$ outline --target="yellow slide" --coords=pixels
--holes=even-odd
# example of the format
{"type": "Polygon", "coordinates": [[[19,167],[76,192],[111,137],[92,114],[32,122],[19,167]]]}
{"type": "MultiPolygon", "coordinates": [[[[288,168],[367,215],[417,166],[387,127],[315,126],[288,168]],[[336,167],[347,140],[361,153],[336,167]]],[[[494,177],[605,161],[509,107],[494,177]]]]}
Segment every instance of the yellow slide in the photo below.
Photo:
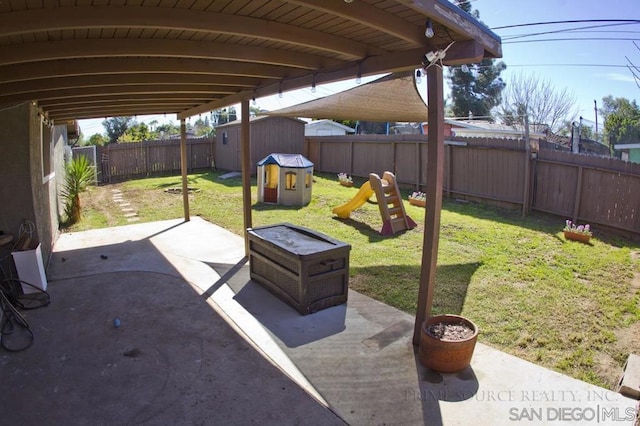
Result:
{"type": "Polygon", "coordinates": [[[360,207],[372,196],[374,192],[368,180],[361,187],[355,196],[347,203],[337,207],[333,208],[333,213],[337,215],[340,219],[348,219],[352,211],[360,207]]]}

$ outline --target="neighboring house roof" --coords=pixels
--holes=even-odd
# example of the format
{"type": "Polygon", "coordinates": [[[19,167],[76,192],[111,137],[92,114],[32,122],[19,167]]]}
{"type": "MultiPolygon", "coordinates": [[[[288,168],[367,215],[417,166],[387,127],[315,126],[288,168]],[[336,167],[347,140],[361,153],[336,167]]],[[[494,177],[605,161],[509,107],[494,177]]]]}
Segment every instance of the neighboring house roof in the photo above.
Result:
{"type": "MultiPolygon", "coordinates": [[[[510,137],[523,136],[525,132],[524,126],[520,125],[508,125],[501,123],[497,123],[481,120],[465,121],[449,119],[445,119],[445,123],[451,124],[453,133],[460,136],[472,136],[476,135],[502,137],[510,137]]],[[[538,138],[546,137],[546,131],[547,125],[529,125],[530,136],[538,138]]]]}
{"type": "Polygon", "coordinates": [[[616,144],[614,145],[614,149],[618,150],[635,149],[640,149],[640,143],[634,143],[630,144],[616,144]]]}
{"type": "Polygon", "coordinates": [[[317,120],[310,122],[305,125],[305,128],[310,128],[317,127],[323,125],[330,125],[339,129],[343,130],[348,133],[355,133],[355,129],[332,120],[326,119],[320,119],[322,120],[317,120]]]}
{"type": "Polygon", "coordinates": [[[258,162],[257,165],[261,166],[269,164],[276,164],[281,167],[296,168],[304,168],[313,167],[313,163],[300,154],[291,154],[273,153],[258,162]]]}
{"type": "MultiPolygon", "coordinates": [[[[201,136],[196,135],[196,133],[192,131],[187,131],[186,133],[186,137],[190,139],[199,138],[206,138],[206,135],[199,135],[201,136]]],[[[181,134],[173,134],[168,136],[168,139],[181,139],[181,134]]]]}
{"type": "MultiPolygon", "coordinates": [[[[274,117],[266,115],[262,115],[258,116],[250,116],[250,123],[256,122],[264,120],[280,118],[278,117],[274,117]]],[[[219,125],[216,127],[218,128],[230,126],[240,125],[242,121],[243,120],[240,119],[219,125]]],[[[306,123],[306,121],[295,118],[287,117],[281,117],[302,123],[306,123]]]]}

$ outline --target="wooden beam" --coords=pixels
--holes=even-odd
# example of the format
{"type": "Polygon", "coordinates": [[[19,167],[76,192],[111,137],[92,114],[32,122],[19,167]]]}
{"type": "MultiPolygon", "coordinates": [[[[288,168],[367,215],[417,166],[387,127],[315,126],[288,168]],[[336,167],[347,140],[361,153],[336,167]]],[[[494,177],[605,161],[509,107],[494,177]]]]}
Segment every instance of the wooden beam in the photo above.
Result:
{"type": "Polygon", "coordinates": [[[185,221],[190,221],[190,217],[188,191],[187,161],[186,131],[186,124],[183,118],[180,123],[180,130],[181,134],[180,145],[181,167],[182,185],[183,204],[184,216],[185,221]]]}
{"type": "MultiPolygon", "coordinates": [[[[305,6],[313,9],[332,14],[344,19],[355,22],[360,24],[385,33],[416,45],[423,45],[425,38],[425,26],[407,25],[406,21],[377,7],[368,4],[364,2],[358,2],[352,5],[342,1],[312,0],[295,0],[288,2],[305,6]]],[[[422,23],[426,24],[426,20],[422,23]]]]}
{"type": "Polygon", "coordinates": [[[466,41],[456,42],[447,50],[446,55],[443,61],[443,65],[451,66],[474,63],[482,61],[485,54],[485,50],[479,42],[473,40],[471,41],[466,41]]]}
{"type": "Polygon", "coordinates": [[[279,65],[285,67],[308,69],[337,66],[344,62],[323,56],[272,48],[201,41],[174,39],[127,39],[126,43],[119,39],[78,39],[28,43],[4,46],[0,58],[0,66],[28,62],[97,57],[173,57],[225,61],[248,62],[256,64],[279,65]]]}
{"type": "Polygon", "coordinates": [[[46,65],[35,63],[9,65],[0,67],[0,83],[4,83],[48,78],[89,75],[138,74],[195,74],[246,77],[264,79],[279,79],[292,69],[279,66],[260,64],[249,64],[241,62],[216,61],[200,59],[178,58],[146,58],[124,57],[122,58],[99,58],[47,61],[46,65]]]}
{"type": "Polygon", "coordinates": [[[109,86],[154,85],[173,85],[177,84],[198,85],[214,85],[220,87],[228,87],[229,91],[234,92],[251,88],[256,84],[259,84],[260,80],[251,78],[213,75],[185,74],[117,74],[115,75],[80,76],[52,78],[6,83],[0,83],[0,92],[4,95],[38,92],[49,90],[74,89],[109,86]]]}
{"type": "Polygon", "coordinates": [[[423,57],[426,52],[424,48],[417,48],[405,51],[397,52],[382,56],[374,56],[366,58],[359,62],[353,62],[344,67],[333,69],[326,69],[318,73],[305,71],[273,83],[261,86],[254,91],[247,91],[228,96],[179,113],[178,118],[193,116],[205,112],[229,106],[239,102],[243,99],[250,99],[254,96],[263,97],[275,94],[282,88],[283,92],[311,86],[314,77],[317,84],[327,83],[345,80],[351,78],[355,79],[359,73],[363,76],[407,70],[412,70],[420,66],[423,57]]]}
{"type": "Polygon", "coordinates": [[[241,102],[241,140],[242,182],[244,230],[243,234],[245,245],[245,256],[249,257],[249,243],[247,230],[252,227],[251,192],[251,176],[252,172],[250,139],[250,127],[249,100],[246,99],[241,102]]]}
{"type": "Polygon", "coordinates": [[[0,14],[0,37],[40,32],[85,29],[131,29],[174,30],[178,32],[201,32],[254,38],[276,42],[294,44],[302,47],[315,49],[355,58],[382,53],[382,49],[323,32],[282,23],[244,16],[178,8],[127,6],[74,6],[49,9],[31,9],[0,14]]]}
{"type": "Polygon", "coordinates": [[[254,92],[250,91],[245,91],[213,101],[208,102],[193,108],[187,109],[177,114],[179,119],[193,116],[199,114],[225,107],[251,99],[254,95],[254,92]]]}
{"type": "Polygon", "coordinates": [[[413,343],[417,346],[420,342],[421,326],[425,319],[431,316],[436,273],[443,185],[444,153],[444,102],[443,73],[441,67],[432,66],[427,69],[428,106],[428,124],[427,186],[426,191],[427,208],[425,214],[425,220],[421,269],[413,343]]]}
{"type": "Polygon", "coordinates": [[[156,94],[162,93],[169,94],[174,94],[178,93],[186,95],[194,94],[203,95],[211,99],[221,98],[227,95],[236,94],[228,86],[208,85],[193,85],[177,83],[173,85],[140,85],[118,86],[87,87],[76,89],[47,90],[41,91],[36,94],[24,93],[0,96],[0,104],[5,103],[14,103],[28,101],[34,99],[42,100],[57,99],[65,99],[111,95],[121,95],[126,94],[130,96],[156,94]]]}
{"type": "MultiPolygon", "coordinates": [[[[39,106],[48,107],[55,107],[77,105],[99,105],[118,104],[133,100],[130,95],[122,94],[124,95],[108,95],[83,97],[70,99],[61,98],[48,100],[39,101],[39,106]]],[[[162,102],[194,102],[196,103],[205,102],[211,98],[205,94],[196,95],[196,94],[157,93],[136,96],[134,101],[139,102],[147,102],[151,103],[162,102]]]]}
{"type": "Polygon", "coordinates": [[[483,48],[489,52],[491,56],[498,58],[502,56],[501,39],[487,27],[472,16],[453,4],[446,0],[405,0],[406,5],[417,11],[422,12],[426,17],[430,17],[433,21],[445,26],[452,31],[460,34],[465,38],[479,42],[483,48]]]}

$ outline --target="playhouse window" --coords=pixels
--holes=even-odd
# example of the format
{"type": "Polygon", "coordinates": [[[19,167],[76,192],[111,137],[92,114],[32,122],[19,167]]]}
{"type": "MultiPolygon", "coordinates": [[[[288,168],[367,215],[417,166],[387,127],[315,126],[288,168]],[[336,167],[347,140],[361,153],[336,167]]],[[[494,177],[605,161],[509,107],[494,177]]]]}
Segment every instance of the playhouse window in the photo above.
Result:
{"type": "Polygon", "coordinates": [[[311,172],[307,172],[305,178],[305,186],[306,188],[310,188],[311,186],[312,178],[312,174],[311,172]]]}
{"type": "Polygon", "coordinates": [[[228,143],[228,134],[227,132],[223,132],[222,137],[222,141],[223,145],[227,145],[228,143]]]}
{"type": "Polygon", "coordinates": [[[296,180],[297,178],[296,173],[292,172],[287,172],[285,175],[286,180],[285,181],[285,189],[288,190],[295,190],[296,188],[296,180]]]}

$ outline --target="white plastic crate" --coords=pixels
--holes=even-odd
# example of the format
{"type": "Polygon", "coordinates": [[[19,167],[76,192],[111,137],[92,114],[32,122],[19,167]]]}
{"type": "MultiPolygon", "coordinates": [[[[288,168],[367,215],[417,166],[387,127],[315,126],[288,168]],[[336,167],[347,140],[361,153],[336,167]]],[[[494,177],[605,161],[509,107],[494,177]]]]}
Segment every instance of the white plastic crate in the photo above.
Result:
{"type": "MultiPolygon", "coordinates": [[[[45,273],[40,243],[36,248],[31,250],[17,251],[11,253],[15,264],[19,279],[45,291],[47,287],[47,281],[45,273]]],[[[37,292],[38,290],[23,284],[22,289],[25,294],[37,292]]]]}

